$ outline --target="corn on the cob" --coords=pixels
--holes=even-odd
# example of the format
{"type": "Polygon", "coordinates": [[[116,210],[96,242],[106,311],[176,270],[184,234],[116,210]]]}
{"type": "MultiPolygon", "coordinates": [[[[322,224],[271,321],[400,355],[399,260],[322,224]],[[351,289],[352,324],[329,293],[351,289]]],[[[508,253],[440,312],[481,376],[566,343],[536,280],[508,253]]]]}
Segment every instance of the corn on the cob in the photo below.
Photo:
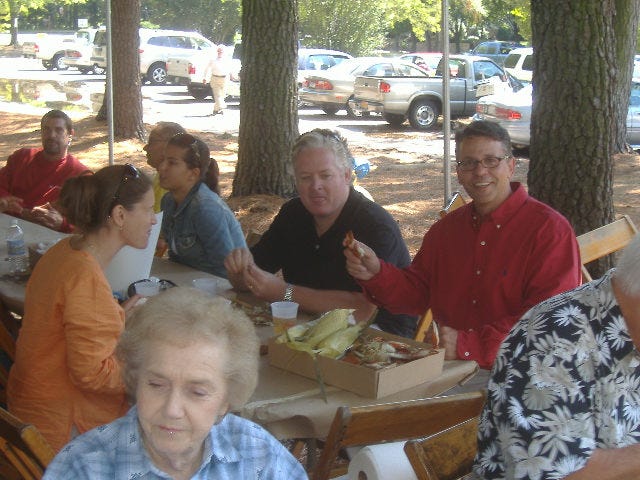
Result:
{"type": "Polygon", "coordinates": [[[340,356],[353,344],[360,334],[364,326],[358,323],[357,325],[349,326],[333,333],[320,342],[317,347],[318,349],[317,354],[332,358],[336,358],[340,356]]]}
{"type": "Polygon", "coordinates": [[[328,312],[318,319],[317,323],[310,328],[304,336],[302,340],[312,348],[316,348],[322,341],[333,333],[348,327],[348,317],[354,311],[350,309],[336,309],[328,312]]]}

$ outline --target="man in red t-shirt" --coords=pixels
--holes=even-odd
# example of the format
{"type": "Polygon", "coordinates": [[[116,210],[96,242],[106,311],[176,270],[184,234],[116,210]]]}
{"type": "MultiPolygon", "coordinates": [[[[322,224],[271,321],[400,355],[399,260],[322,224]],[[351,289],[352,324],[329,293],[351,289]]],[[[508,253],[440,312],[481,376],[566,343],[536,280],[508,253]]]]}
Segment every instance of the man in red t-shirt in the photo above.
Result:
{"type": "Polygon", "coordinates": [[[61,110],[51,110],[41,118],[41,132],[42,148],[20,148],[10,155],[4,167],[0,169],[0,211],[23,218],[55,230],[70,231],[71,227],[53,205],[57,199],[62,185],[67,178],[73,177],[89,172],[88,168],[67,152],[74,133],[71,119],[61,110]]]}
{"type": "Polygon", "coordinates": [[[567,220],[556,210],[529,196],[521,183],[511,181],[515,167],[508,133],[496,123],[480,121],[472,123],[456,134],[456,160],[458,180],[473,201],[453,211],[434,224],[425,234],[421,248],[408,268],[400,269],[377,258],[372,250],[358,241],[362,254],[361,258],[345,248],[348,272],[359,281],[369,299],[393,313],[421,314],[430,308],[440,328],[441,345],[445,348],[445,359],[475,360],[484,370],[487,378],[501,343],[517,320],[529,309],[541,301],[578,286],[581,279],[581,264],[575,233],[567,220]]]}

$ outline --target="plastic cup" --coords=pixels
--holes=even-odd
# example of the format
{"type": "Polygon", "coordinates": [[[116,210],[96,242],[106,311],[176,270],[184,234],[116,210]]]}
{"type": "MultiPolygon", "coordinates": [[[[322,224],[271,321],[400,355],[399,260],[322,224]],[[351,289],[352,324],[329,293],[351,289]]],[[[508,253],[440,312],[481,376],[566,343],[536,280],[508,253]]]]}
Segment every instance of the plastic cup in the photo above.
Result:
{"type": "Polygon", "coordinates": [[[296,324],[297,314],[299,303],[288,301],[280,301],[271,303],[271,309],[274,326],[274,330],[276,334],[283,333],[288,328],[296,324]]]}
{"type": "Polygon", "coordinates": [[[146,281],[144,282],[140,282],[135,285],[135,289],[137,294],[141,295],[144,297],[149,297],[157,295],[160,291],[160,285],[158,282],[150,281],[146,281]]]}
{"type": "Polygon", "coordinates": [[[202,291],[211,295],[216,295],[218,290],[218,280],[214,278],[197,278],[192,281],[194,287],[202,291]]]}

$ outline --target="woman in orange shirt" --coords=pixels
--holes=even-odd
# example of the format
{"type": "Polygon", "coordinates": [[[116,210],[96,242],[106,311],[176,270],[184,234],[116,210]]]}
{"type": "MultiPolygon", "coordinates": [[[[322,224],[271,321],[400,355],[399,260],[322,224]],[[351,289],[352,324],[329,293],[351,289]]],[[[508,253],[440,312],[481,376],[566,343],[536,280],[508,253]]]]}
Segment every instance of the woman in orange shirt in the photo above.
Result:
{"type": "Polygon", "coordinates": [[[139,298],[133,297],[121,307],[114,298],[104,271],[115,254],[126,244],[139,249],[146,247],[152,227],[156,222],[154,211],[154,197],[150,180],[131,164],[103,168],[95,174],[68,179],[64,184],[58,202],[58,207],[80,234],[65,238],[49,249],[36,266],[27,285],[24,318],[17,342],[16,359],[10,373],[7,393],[9,410],[22,420],[35,425],[57,451],[75,435],[118,418],[128,409],[118,363],[114,354],[115,346],[124,327],[125,313],[139,298]]]}

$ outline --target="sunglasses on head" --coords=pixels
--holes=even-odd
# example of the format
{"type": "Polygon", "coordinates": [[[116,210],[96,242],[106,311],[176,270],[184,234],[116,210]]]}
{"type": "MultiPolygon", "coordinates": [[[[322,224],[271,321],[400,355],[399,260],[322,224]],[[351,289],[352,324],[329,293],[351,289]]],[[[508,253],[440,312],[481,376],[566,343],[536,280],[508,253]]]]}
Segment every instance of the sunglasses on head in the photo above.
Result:
{"type": "Polygon", "coordinates": [[[200,162],[200,151],[198,147],[198,143],[196,137],[190,134],[186,133],[178,133],[171,138],[170,143],[184,148],[190,148],[193,152],[199,164],[200,162]]]}
{"type": "Polygon", "coordinates": [[[112,198],[110,210],[117,205],[120,197],[120,193],[123,185],[129,181],[129,179],[136,179],[140,177],[140,172],[131,164],[126,163],[124,166],[122,175],[117,187],[112,198]]]}

